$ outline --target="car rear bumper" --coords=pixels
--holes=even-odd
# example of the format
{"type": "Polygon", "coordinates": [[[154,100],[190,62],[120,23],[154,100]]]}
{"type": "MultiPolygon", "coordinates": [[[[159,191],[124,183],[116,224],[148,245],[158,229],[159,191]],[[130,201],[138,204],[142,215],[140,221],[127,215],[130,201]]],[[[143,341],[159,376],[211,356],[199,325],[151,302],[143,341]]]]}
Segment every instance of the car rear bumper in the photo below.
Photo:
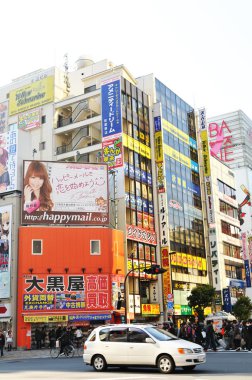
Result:
{"type": "Polygon", "coordinates": [[[89,354],[85,354],[84,352],[83,356],[83,360],[85,364],[91,364],[91,355],[89,354]]]}

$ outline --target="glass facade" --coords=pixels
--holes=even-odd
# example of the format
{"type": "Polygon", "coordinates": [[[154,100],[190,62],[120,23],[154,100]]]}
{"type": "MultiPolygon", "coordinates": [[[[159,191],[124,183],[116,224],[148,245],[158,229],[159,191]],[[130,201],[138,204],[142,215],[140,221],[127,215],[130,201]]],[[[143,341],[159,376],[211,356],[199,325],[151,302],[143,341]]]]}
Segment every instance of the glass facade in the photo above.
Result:
{"type": "Polygon", "coordinates": [[[162,111],[163,145],[165,164],[166,187],[167,197],[169,229],[170,251],[173,251],[171,262],[173,272],[191,274],[198,276],[206,276],[206,256],[204,240],[203,221],[200,186],[198,157],[194,111],[190,106],[158,80],[155,80],[156,92],[156,101],[161,103],[162,111]]]}
{"type": "MultiPolygon", "coordinates": [[[[147,275],[142,271],[137,270],[141,266],[148,266],[152,263],[156,263],[156,243],[152,244],[148,239],[135,238],[141,235],[148,236],[145,232],[149,232],[151,236],[155,236],[154,225],[154,212],[153,189],[151,158],[150,135],[150,115],[148,99],[147,95],[140,90],[135,86],[124,78],[121,77],[123,129],[123,142],[124,148],[123,152],[124,162],[125,186],[126,216],[126,226],[135,231],[131,236],[127,235],[127,245],[128,271],[136,267],[136,271],[131,274],[128,281],[130,297],[137,297],[140,295],[141,304],[145,304],[150,302],[150,280],[153,279],[151,275],[147,275]]],[[[137,314],[141,314],[140,308],[136,307],[137,302],[135,298],[133,305],[135,319],[137,318],[137,314]]]]}

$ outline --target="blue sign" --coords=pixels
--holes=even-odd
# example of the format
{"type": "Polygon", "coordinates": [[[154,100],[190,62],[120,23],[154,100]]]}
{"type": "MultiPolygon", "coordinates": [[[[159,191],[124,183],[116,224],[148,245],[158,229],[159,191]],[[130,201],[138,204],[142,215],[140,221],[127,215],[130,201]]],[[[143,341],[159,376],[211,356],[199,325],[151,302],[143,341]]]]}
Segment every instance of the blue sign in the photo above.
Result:
{"type": "Polygon", "coordinates": [[[249,260],[244,260],[245,271],[246,281],[246,285],[248,288],[251,287],[251,280],[250,273],[249,260]]]}
{"type": "Polygon", "coordinates": [[[192,148],[197,149],[197,143],[193,138],[189,137],[189,144],[192,148]]]}
{"type": "Polygon", "coordinates": [[[122,126],[121,103],[121,95],[120,80],[115,80],[117,81],[110,82],[102,85],[101,88],[102,113],[102,138],[114,135],[122,132],[122,126]]]}
{"type": "Polygon", "coordinates": [[[224,307],[224,311],[229,312],[233,311],[232,310],[231,297],[229,288],[225,288],[224,290],[223,288],[223,297],[224,307]]]}
{"type": "Polygon", "coordinates": [[[159,116],[155,117],[154,118],[154,122],[155,132],[161,131],[161,117],[159,116]]]}
{"type": "Polygon", "coordinates": [[[245,281],[241,280],[233,279],[234,280],[230,280],[230,286],[232,287],[241,288],[245,288],[245,281]]]}
{"type": "Polygon", "coordinates": [[[110,320],[111,318],[111,314],[85,314],[81,315],[70,315],[68,316],[68,320],[72,322],[85,321],[102,320],[110,320]]]}

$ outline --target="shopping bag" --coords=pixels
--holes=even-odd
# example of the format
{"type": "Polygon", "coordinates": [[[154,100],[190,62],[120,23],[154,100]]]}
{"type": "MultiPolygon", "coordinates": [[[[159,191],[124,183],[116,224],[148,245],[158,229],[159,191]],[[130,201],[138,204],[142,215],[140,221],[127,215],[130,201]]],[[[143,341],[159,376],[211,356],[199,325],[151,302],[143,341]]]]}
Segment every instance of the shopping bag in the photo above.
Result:
{"type": "Polygon", "coordinates": [[[221,347],[225,349],[226,348],[226,344],[224,340],[225,339],[220,338],[222,339],[218,339],[218,342],[221,347]]]}
{"type": "Polygon", "coordinates": [[[56,340],[56,348],[59,348],[60,344],[59,340],[56,340]]]}

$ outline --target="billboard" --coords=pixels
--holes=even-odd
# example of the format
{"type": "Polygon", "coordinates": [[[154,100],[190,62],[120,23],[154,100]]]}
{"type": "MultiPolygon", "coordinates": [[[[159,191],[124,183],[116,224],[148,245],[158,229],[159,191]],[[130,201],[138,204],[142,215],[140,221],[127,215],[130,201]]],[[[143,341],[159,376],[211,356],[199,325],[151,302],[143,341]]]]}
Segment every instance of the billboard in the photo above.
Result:
{"type": "Polygon", "coordinates": [[[54,76],[50,76],[43,79],[24,86],[18,89],[11,91],[9,97],[9,116],[35,108],[43,105],[53,101],[54,99],[54,76]]]}
{"type": "Polygon", "coordinates": [[[26,130],[30,130],[41,126],[41,122],[40,117],[41,119],[40,110],[41,109],[33,109],[35,110],[25,112],[25,113],[19,115],[18,120],[18,128],[21,129],[26,130]]]}
{"type": "Polygon", "coordinates": [[[9,128],[10,129],[8,133],[4,133],[0,134],[0,193],[2,193],[15,190],[17,187],[17,131],[16,124],[12,124],[9,128]]]}
{"type": "Polygon", "coordinates": [[[12,233],[11,229],[12,223],[12,208],[11,204],[6,206],[0,207],[0,266],[0,299],[10,298],[10,274],[11,252],[11,241],[12,241],[11,237],[12,233]]]}
{"type": "Polygon", "coordinates": [[[8,102],[2,102],[4,103],[0,103],[0,133],[3,133],[7,131],[8,119],[8,102]]]}
{"type": "Polygon", "coordinates": [[[102,137],[103,139],[114,135],[122,133],[122,124],[121,101],[121,91],[120,78],[112,78],[101,84],[102,111],[102,137]]]}
{"type": "Polygon", "coordinates": [[[101,275],[91,274],[93,275],[67,274],[32,274],[26,275],[23,275],[22,295],[20,299],[23,311],[71,311],[87,311],[106,310],[110,309],[111,298],[110,291],[109,276],[105,274],[101,275]]]}
{"type": "Polygon", "coordinates": [[[90,164],[59,162],[31,161],[24,161],[23,166],[23,193],[22,224],[29,224],[76,225],[109,225],[108,179],[108,168],[106,164],[90,164]]]}

